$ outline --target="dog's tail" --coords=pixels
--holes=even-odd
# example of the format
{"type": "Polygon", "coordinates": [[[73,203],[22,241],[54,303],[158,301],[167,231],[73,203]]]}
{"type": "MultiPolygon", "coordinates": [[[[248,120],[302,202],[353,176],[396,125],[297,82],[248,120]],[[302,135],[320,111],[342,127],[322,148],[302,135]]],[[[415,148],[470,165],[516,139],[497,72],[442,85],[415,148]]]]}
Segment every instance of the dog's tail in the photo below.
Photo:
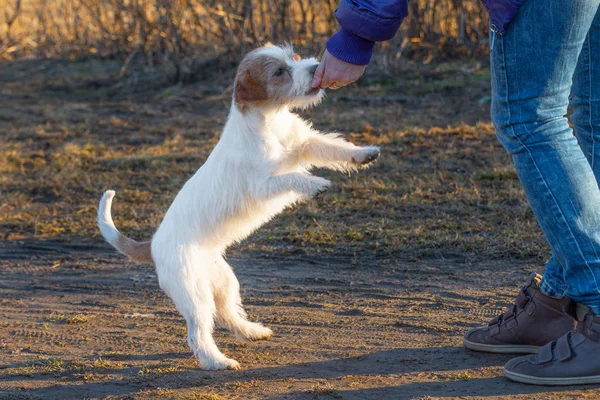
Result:
{"type": "Polygon", "coordinates": [[[98,225],[102,235],[108,243],[109,243],[120,252],[139,262],[144,262],[153,263],[151,252],[151,241],[138,242],[123,235],[118,231],[113,222],[111,215],[111,207],[113,198],[116,193],[112,190],[107,190],[102,197],[98,209],[98,225]]]}

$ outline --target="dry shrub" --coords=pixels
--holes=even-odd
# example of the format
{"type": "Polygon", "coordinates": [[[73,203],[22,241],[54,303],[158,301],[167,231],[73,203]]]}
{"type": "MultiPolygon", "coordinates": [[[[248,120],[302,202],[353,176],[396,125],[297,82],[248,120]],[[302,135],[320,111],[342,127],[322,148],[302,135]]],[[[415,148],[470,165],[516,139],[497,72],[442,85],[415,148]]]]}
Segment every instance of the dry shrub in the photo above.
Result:
{"type": "MultiPolygon", "coordinates": [[[[328,36],[337,29],[334,14],[338,0],[136,0],[0,0],[0,53],[0,59],[12,59],[24,56],[48,57],[55,56],[73,58],[97,54],[123,60],[123,72],[130,72],[142,66],[145,71],[157,71],[175,82],[196,79],[207,63],[219,58],[235,61],[248,49],[260,43],[289,41],[306,50],[316,53],[321,50],[328,36]]],[[[428,60],[435,58],[459,55],[473,55],[482,52],[487,36],[487,18],[479,0],[419,0],[410,2],[411,14],[394,40],[383,45],[378,61],[386,66],[396,66],[403,55],[428,60]]]]}

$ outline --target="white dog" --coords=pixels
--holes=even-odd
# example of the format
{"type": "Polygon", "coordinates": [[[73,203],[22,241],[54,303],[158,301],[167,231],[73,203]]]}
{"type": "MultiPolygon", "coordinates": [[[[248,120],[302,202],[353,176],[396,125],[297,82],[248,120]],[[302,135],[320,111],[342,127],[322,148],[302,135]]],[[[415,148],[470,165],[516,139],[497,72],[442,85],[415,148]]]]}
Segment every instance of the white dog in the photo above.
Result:
{"type": "Polygon", "coordinates": [[[104,238],[120,252],[138,261],[154,263],[160,286],[170,297],[187,322],[188,342],[203,369],[239,369],[238,362],[223,355],[216,346],[212,336],[214,322],[249,340],[269,339],[273,331],[257,323],[248,321],[241,302],[238,280],[224,258],[225,251],[232,243],[239,242],[288,206],[314,197],[328,190],[330,182],[323,178],[310,175],[308,171],[314,166],[344,171],[352,171],[369,164],[379,157],[378,147],[358,147],[332,134],[321,134],[289,109],[305,108],[319,103],[323,94],[321,90],[311,88],[310,83],[318,62],[315,58],[302,59],[289,47],[264,46],[249,53],[241,62],[235,80],[232,106],[220,140],[205,163],[186,183],[176,197],[151,241],[137,242],[124,236],[116,229],[111,217],[111,207],[114,191],[105,192],[100,202],[98,213],[99,228],[104,238]]]}

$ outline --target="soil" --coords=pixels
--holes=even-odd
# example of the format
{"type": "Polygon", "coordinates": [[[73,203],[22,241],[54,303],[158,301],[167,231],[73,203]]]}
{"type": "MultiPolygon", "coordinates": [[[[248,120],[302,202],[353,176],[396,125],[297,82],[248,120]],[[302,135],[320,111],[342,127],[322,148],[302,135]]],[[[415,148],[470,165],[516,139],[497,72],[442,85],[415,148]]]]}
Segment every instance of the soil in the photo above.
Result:
{"type": "Polygon", "coordinates": [[[462,333],[471,327],[485,323],[510,302],[514,289],[531,268],[507,263],[470,264],[454,260],[407,262],[379,265],[375,259],[354,264],[347,258],[284,257],[259,253],[232,261],[242,285],[246,308],[252,320],[261,321],[274,330],[275,336],[268,342],[242,343],[223,330],[216,331],[216,340],[225,353],[242,363],[242,371],[200,371],[185,342],[185,323],[159,288],[151,266],[131,264],[102,244],[92,246],[46,241],[25,241],[3,245],[0,253],[3,263],[0,273],[1,354],[0,385],[5,392],[3,398],[77,399],[82,398],[168,398],[303,399],[324,398],[359,399],[468,398],[515,398],[532,399],[599,398],[600,390],[589,387],[550,388],[511,383],[502,377],[502,367],[512,356],[472,352],[461,347],[462,333]]]}

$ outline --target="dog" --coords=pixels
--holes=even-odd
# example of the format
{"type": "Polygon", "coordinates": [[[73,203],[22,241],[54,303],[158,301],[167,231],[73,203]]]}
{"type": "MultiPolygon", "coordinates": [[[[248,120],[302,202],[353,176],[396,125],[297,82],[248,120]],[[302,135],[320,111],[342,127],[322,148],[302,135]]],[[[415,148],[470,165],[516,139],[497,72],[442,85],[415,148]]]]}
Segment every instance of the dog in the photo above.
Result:
{"type": "Polygon", "coordinates": [[[251,51],[241,61],[234,81],[232,106],[220,139],[205,163],[184,185],[169,208],[162,222],[150,241],[138,242],[123,235],[116,229],[111,216],[111,206],[115,191],[108,190],[102,196],[98,210],[99,229],[105,240],[122,253],[139,262],[149,262],[155,265],[160,287],[166,292],[187,322],[187,341],[202,369],[239,369],[239,363],[221,353],[212,337],[214,322],[245,339],[254,340],[268,339],[273,334],[270,329],[258,323],[248,321],[239,292],[239,283],[231,267],[224,258],[225,251],[231,244],[241,241],[288,206],[308,200],[328,190],[331,182],[323,178],[311,175],[308,171],[315,167],[351,172],[370,165],[380,156],[379,148],[374,146],[359,147],[333,134],[322,134],[290,110],[303,109],[318,104],[324,95],[323,91],[310,85],[312,77],[319,63],[315,58],[301,59],[290,46],[267,45],[251,51]]]}

